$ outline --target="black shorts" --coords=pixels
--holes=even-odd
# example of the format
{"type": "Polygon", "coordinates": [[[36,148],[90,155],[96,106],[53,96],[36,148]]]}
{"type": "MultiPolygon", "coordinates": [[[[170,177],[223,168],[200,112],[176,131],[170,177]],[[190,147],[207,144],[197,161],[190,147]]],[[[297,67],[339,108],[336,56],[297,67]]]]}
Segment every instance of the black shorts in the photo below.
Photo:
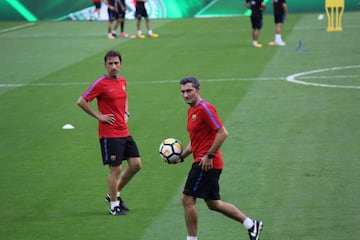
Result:
{"type": "Polygon", "coordinates": [[[117,8],[118,18],[123,19],[125,18],[125,13],[126,13],[120,6],[119,4],[117,8]]]}
{"type": "Polygon", "coordinates": [[[260,29],[262,28],[263,22],[262,14],[254,14],[249,18],[251,18],[251,22],[253,30],[254,29],[260,29]]]}
{"type": "Polygon", "coordinates": [[[97,3],[94,3],[95,8],[97,9],[101,9],[101,2],[97,3]]]}
{"type": "Polygon", "coordinates": [[[217,169],[213,169],[208,171],[203,171],[198,163],[193,163],[192,167],[189,172],[188,175],[183,192],[183,194],[188,196],[192,196],[196,198],[201,198],[205,200],[220,200],[219,185],[219,180],[222,170],[217,169]]]}
{"type": "Polygon", "coordinates": [[[104,166],[105,165],[117,166],[121,164],[123,160],[127,160],[129,158],[136,157],[140,157],[139,151],[135,142],[131,136],[127,136],[129,137],[119,138],[101,138],[100,141],[101,150],[103,162],[104,166]]]}
{"type": "Polygon", "coordinates": [[[285,17],[284,18],[284,13],[278,13],[274,12],[274,20],[275,24],[280,23],[284,23],[285,17]]]}
{"type": "Polygon", "coordinates": [[[110,9],[108,9],[108,12],[109,22],[113,22],[114,20],[118,20],[119,18],[120,17],[118,12],[110,9]]]}
{"type": "Polygon", "coordinates": [[[137,2],[136,5],[135,18],[137,19],[141,19],[142,17],[147,18],[148,18],[148,14],[144,4],[145,3],[141,3],[137,2]]]}

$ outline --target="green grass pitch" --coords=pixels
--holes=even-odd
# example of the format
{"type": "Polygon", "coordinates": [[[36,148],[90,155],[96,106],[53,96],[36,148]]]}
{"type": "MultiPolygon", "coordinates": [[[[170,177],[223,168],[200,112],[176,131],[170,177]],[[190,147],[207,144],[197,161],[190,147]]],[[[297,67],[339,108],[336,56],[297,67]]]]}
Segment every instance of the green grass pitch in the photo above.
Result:
{"type": "MultiPolygon", "coordinates": [[[[10,240],[20,239],[31,240],[63,239],[182,240],[187,237],[180,200],[182,187],[192,159],[187,159],[184,164],[168,165],[162,162],[158,153],[159,144],[165,137],[177,137],[186,145],[188,140],[185,124],[187,106],[182,99],[178,82],[183,77],[193,75],[202,81],[202,97],[215,104],[230,134],[222,149],[225,160],[225,168],[221,180],[222,198],[235,204],[251,217],[263,220],[265,224],[261,239],[303,240],[312,239],[336,240],[341,239],[358,239],[360,231],[357,225],[360,220],[359,160],[360,152],[360,60],[358,12],[344,13],[342,32],[326,33],[327,22],[317,20],[317,14],[291,15],[283,30],[283,38],[288,44],[284,47],[268,47],[267,42],[273,40],[274,28],[272,16],[266,15],[260,41],[264,46],[260,49],[251,48],[251,33],[249,17],[167,20],[152,20],[153,29],[161,38],[106,40],[106,22],[42,22],[31,24],[23,22],[0,22],[0,29],[0,103],[0,163],[0,238],[10,240]],[[80,110],[75,102],[88,85],[104,73],[103,56],[109,49],[118,49],[123,55],[122,73],[128,80],[130,128],[141,152],[144,167],[121,194],[132,211],[126,217],[114,217],[107,214],[108,206],[105,202],[107,169],[101,164],[96,121],[80,110]],[[76,127],[72,130],[63,130],[62,126],[69,123],[76,127]],[[296,51],[300,40],[303,46],[296,51]]],[[[199,217],[199,239],[216,240],[247,239],[247,233],[241,225],[206,209],[202,201],[198,201],[199,217]]],[[[135,21],[126,21],[126,31],[135,33],[135,21]]]]}

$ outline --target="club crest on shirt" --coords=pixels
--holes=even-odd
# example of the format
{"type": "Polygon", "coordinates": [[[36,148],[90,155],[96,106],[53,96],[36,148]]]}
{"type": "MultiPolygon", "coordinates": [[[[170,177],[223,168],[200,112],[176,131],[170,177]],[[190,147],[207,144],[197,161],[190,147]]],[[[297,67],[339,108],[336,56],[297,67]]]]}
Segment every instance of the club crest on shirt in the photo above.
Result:
{"type": "Polygon", "coordinates": [[[191,118],[194,123],[196,120],[196,114],[192,114],[192,117],[191,118]]]}
{"type": "Polygon", "coordinates": [[[111,161],[116,161],[116,155],[111,155],[110,158],[111,161]]]}

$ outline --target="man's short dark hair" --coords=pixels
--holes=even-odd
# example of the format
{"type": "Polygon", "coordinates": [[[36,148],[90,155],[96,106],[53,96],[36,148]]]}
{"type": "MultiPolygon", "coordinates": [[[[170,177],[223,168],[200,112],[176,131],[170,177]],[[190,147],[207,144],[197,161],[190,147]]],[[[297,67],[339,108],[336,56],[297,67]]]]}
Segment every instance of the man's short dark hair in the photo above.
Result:
{"type": "Polygon", "coordinates": [[[187,77],[183,78],[180,82],[181,85],[184,85],[188,83],[192,83],[192,84],[194,88],[199,89],[200,87],[200,83],[198,79],[194,77],[187,77]]]}
{"type": "Polygon", "coordinates": [[[110,57],[119,57],[120,62],[122,62],[122,58],[120,52],[115,50],[111,50],[107,52],[104,58],[104,62],[106,63],[107,59],[110,57]]]}

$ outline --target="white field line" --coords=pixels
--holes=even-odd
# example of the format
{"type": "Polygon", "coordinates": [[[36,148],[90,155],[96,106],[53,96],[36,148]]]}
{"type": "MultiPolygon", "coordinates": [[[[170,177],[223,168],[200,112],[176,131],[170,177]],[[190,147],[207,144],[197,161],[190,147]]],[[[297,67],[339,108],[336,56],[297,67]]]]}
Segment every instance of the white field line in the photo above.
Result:
{"type": "Polygon", "coordinates": [[[201,14],[212,6],[217,2],[218,2],[218,0],[214,0],[206,6],[197,13],[194,15],[196,16],[201,14]]]}
{"type": "Polygon", "coordinates": [[[28,23],[26,24],[18,25],[16,26],[4,29],[2,29],[1,28],[0,33],[3,33],[16,30],[19,29],[28,27],[33,25],[36,23],[28,23]]]}
{"type": "MultiPolygon", "coordinates": [[[[228,78],[206,79],[200,80],[203,82],[218,82],[241,81],[283,81],[285,80],[289,82],[304,85],[315,86],[320,87],[339,88],[360,89],[360,86],[355,86],[332,84],[321,84],[323,83],[304,81],[306,80],[313,79],[317,80],[324,79],[342,79],[359,78],[359,75],[352,75],[322,76],[309,76],[309,75],[317,73],[347,69],[360,68],[360,65],[356,65],[354,66],[350,66],[336,67],[320,69],[304,72],[296,73],[292,75],[285,77],[271,77],[249,78],[228,78]]],[[[71,82],[67,83],[27,83],[29,84],[21,83],[6,83],[0,84],[0,88],[32,87],[71,86],[87,85],[92,84],[89,82],[71,82]]],[[[128,84],[154,84],[173,83],[177,83],[181,80],[161,80],[141,81],[131,80],[128,84]]]]}
{"type": "MultiPolygon", "coordinates": [[[[290,82],[303,85],[319,87],[331,88],[335,88],[356,89],[360,89],[360,85],[358,86],[343,85],[335,84],[326,84],[314,82],[310,82],[297,79],[300,78],[304,79],[304,76],[310,75],[312,74],[325,72],[334,71],[347,69],[360,68],[360,65],[355,65],[353,66],[348,66],[336,67],[319,69],[310,71],[297,73],[286,77],[286,80],[290,82]]],[[[316,79],[316,76],[311,78],[316,79]]],[[[351,75],[352,78],[355,75],[351,75]]],[[[328,78],[332,78],[332,75],[331,77],[328,78]]]]}

